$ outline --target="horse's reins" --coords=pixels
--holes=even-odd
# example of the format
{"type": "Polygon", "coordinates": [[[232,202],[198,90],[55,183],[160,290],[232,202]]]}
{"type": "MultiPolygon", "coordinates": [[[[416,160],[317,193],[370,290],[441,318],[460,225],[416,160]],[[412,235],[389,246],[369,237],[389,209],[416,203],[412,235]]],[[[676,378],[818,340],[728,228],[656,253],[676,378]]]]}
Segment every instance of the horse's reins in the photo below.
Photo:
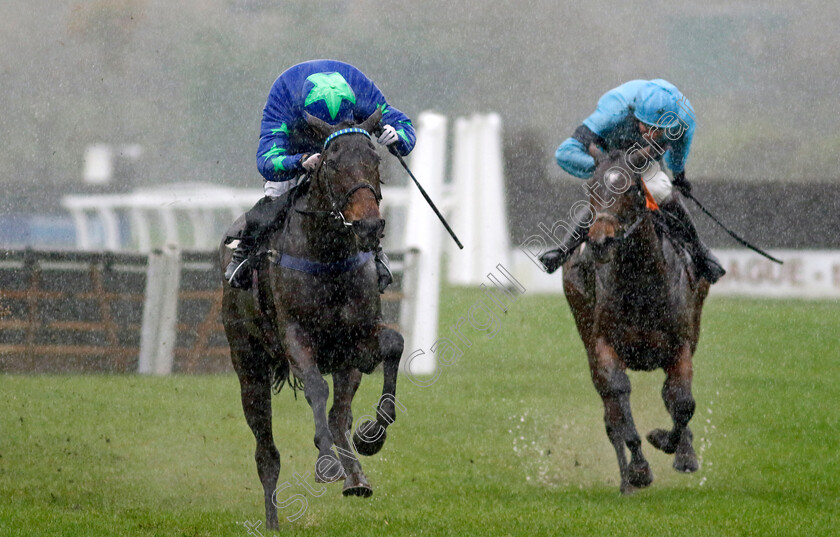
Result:
{"type": "MultiPolygon", "coordinates": [[[[354,185],[339,201],[333,189],[331,182],[325,181],[328,195],[328,199],[332,206],[332,209],[328,211],[315,211],[295,209],[300,214],[315,216],[318,215],[325,215],[339,220],[344,227],[352,227],[353,223],[347,221],[342,212],[343,209],[347,204],[354,193],[359,190],[365,188],[369,189],[374,195],[378,203],[381,199],[381,195],[372,184],[364,181],[354,185]]],[[[327,149],[332,141],[339,136],[350,134],[362,134],[371,139],[370,133],[363,129],[354,127],[337,130],[326,138],[321,151],[322,157],[314,173],[315,177],[320,177],[321,170],[325,161],[323,157],[326,153],[327,149]]]]}
{"type": "Polygon", "coordinates": [[[783,261],[774,257],[756,246],[750,243],[732,231],[710,212],[706,208],[700,201],[689,192],[684,192],[683,194],[694,202],[699,207],[701,211],[711,219],[727,233],[739,243],[748,248],[761,255],[769,260],[778,264],[783,264],[783,261]]]}

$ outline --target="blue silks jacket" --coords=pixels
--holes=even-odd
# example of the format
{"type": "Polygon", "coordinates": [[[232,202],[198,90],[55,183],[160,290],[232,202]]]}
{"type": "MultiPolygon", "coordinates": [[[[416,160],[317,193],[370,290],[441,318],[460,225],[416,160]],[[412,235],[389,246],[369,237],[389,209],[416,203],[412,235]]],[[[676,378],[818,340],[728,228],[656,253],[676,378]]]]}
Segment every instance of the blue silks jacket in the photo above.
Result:
{"type": "MultiPolygon", "coordinates": [[[[583,125],[593,132],[598,138],[596,142],[606,151],[616,149],[627,150],[637,142],[644,148],[647,143],[638,132],[637,120],[633,115],[634,101],[642,87],[652,81],[670,90],[679,99],[678,114],[680,121],[687,126],[679,139],[670,141],[670,146],[663,157],[669,169],[676,174],[684,171],[696,125],[696,121],[693,108],[690,103],[676,87],[662,79],[649,80],[632,80],[605,93],[599,100],[595,111],[583,121],[583,125]]],[[[555,156],[557,163],[568,173],[578,178],[587,179],[594,173],[595,163],[582,142],[571,136],[556,149],[555,156]]]]}
{"type": "Polygon", "coordinates": [[[347,63],[331,60],[314,60],[297,64],[281,74],[271,87],[263,113],[257,157],[257,166],[262,176],[269,181],[287,181],[302,174],[301,158],[305,153],[319,153],[322,147],[308,136],[304,111],[332,125],[345,121],[361,122],[369,116],[380,106],[383,110],[382,125],[393,125],[400,138],[395,144],[397,151],[404,156],[412,150],[416,141],[414,128],[409,118],[399,110],[389,105],[378,87],[360,71],[347,63]]]}

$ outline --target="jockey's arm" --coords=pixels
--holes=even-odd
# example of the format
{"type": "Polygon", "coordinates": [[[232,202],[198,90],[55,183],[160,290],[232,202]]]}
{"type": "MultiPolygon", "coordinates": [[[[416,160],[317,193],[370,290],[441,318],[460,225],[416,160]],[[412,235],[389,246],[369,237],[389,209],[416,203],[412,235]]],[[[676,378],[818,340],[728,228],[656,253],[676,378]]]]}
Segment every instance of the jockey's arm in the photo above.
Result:
{"type": "Polygon", "coordinates": [[[679,139],[670,142],[670,146],[664,156],[664,160],[676,179],[677,174],[684,173],[685,167],[690,150],[694,131],[693,123],[683,134],[679,139]]]}
{"type": "Polygon", "coordinates": [[[358,91],[357,96],[357,116],[360,121],[366,118],[378,108],[382,110],[381,126],[391,125],[398,136],[396,141],[392,145],[401,156],[407,156],[413,149],[416,142],[416,136],[414,127],[410,119],[403,112],[387,103],[386,99],[377,86],[368,80],[368,87],[366,91],[358,91]]]}
{"type": "Polygon", "coordinates": [[[696,121],[694,115],[687,113],[681,114],[677,132],[670,130],[666,131],[666,138],[669,144],[669,148],[666,152],[663,159],[676,178],[677,174],[684,173],[686,164],[690,151],[696,127],[696,121]]]}
{"type": "Polygon", "coordinates": [[[257,166],[262,176],[268,181],[287,181],[298,177],[303,171],[302,160],[305,154],[288,154],[288,148],[287,141],[278,136],[261,136],[260,142],[257,154],[257,166]]]}
{"type": "Polygon", "coordinates": [[[374,113],[377,109],[381,109],[382,113],[381,126],[389,125],[393,127],[398,136],[397,141],[390,145],[401,155],[406,156],[412,151],[416,142],[415,129],[410,119],[403,112],[389,104],[378,86],[360,72],[354,72],[351,84],[356,94],[356,106],[355,113],[357,121],[362,121],[374,113]]]}
{"type": "Polygon", "coordinates": [[[562,143],[555,152],[555,158],[559,166],[573,176],[583,179],[589,179],[595,171],[595,160],[591,150],[593,146],[605,147],[603,137],[612,131],[628,113],[628,102],[624,85],[605,93],[599,100],[595,110],[574,132],[571,137],[562,143]]]}
{"type": "Polygon", "coordinates": [[[595,163],[594,159],[588,152],[586,147],[579,141],[570,137],[561,144],[557,149],[555,153],[555,158],[559,166],[565,171],[575,177],[582,179],[587,179],[591,177],[595,168],[595,163]]]}
{"type": "Polygon", "coordinates": [[[399,110],[385,103],[382,107],[383,109],[383,115],[382,124],[392,126],[395,130],[398,136],[397,141],[393,144],[400,155],[405,156],[409,154],[414,148],[416,141],[416,137],[415,130],[411,121],[406,115],[399,110]]]}
{"type": "Polygon", "coordinates": [[[264,111],[258,148],[256,157],[258,170],[267,181],[287,181],[295,178],[303,172],[302,161],[304,154],[290,154],[290,137],[291,131],[294,127],[292,116],[283,104],[269,101],[264,111]]]}
{"type": "Polygon", "coordinates": [[[603,143],[599,136],[585,125],[580,125],[571,136],[558,147],[555,153],[555,158],[559,166],[573,176],[583,179],[591,178],[595,168],[594,156],[598,151],[598,146],[603,143]]]}

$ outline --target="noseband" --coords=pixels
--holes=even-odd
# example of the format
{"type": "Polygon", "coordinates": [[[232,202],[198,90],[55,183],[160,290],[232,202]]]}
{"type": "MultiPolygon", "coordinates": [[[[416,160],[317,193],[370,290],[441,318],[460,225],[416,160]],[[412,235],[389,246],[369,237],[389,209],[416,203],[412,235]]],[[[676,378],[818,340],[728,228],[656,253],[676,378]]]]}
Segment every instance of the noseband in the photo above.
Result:
{"type": "MultiPolygon", "coordinates": [[[[646,215],[645,210],[628,226],[623,226],[618,230],[622,232],[613,237],[609,237],[609,242],[619,243],[629,239],[632,234],[636,231],[646,215]]],[[[618,221],[618,220],[614,215],[607,213],[596,213],[595,217],[593,220],[593,224],[599,219],[608,219],[618,221]]]]}
{"type": "MultiPolygon", "coordinates": [[[[345,227],[352,227],[354,223],[346,221],[342,211],[347,204],[354,193],[359,190],[365,188],[370,190],[374,195],[378,204],[381,199],[381,195],[377,191],[373,185],[365,181],[359,183],[350,188],[344,196],[339,199],[336,195],[333,189],[330,181],[326,181],[327,196],[332,208],[330,211],[309,211],[297,210],[300,214],[315,215],[325,215],[333,218],[339,221],[345,227]]],[[[321,152],[324,156],[330,144],[337,137],[350,134],[362,134],[371,140],[371,134],[362,128],[347,128],[336,131],[326,138],[321,152]]],[[[316,178],[320,173],[324,160],[323,156],[315,172],[316,178]]]]}

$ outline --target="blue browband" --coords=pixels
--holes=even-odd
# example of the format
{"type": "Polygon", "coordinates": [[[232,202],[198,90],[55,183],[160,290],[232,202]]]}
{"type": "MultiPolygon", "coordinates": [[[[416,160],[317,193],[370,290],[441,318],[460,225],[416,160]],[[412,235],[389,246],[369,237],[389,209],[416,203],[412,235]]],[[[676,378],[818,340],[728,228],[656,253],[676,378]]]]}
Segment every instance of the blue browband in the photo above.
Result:
{"type": "Polygon", "coordinates": [[[331,263],[325,263],[313,261],[284,254],[280,254],[274,263],[280,266],[294,270],[314,275],[326,274],[331,275],[336,275],[351,271],[360,267],[369,261],[375,255],[371,252],[360,252],[354,256],[343,260],[331,263]]]}
{"type": "Polygon", "coordinates": [[[366,130],[359,128],[354,127],[352,128],[347,128],[339,130],[333,133],[327,137],[324,143],[322,151],[326,151],[327,147],[336,137],[347,134],[356,133],[363,134],[370,139],[371,135],[366,130]]]}

